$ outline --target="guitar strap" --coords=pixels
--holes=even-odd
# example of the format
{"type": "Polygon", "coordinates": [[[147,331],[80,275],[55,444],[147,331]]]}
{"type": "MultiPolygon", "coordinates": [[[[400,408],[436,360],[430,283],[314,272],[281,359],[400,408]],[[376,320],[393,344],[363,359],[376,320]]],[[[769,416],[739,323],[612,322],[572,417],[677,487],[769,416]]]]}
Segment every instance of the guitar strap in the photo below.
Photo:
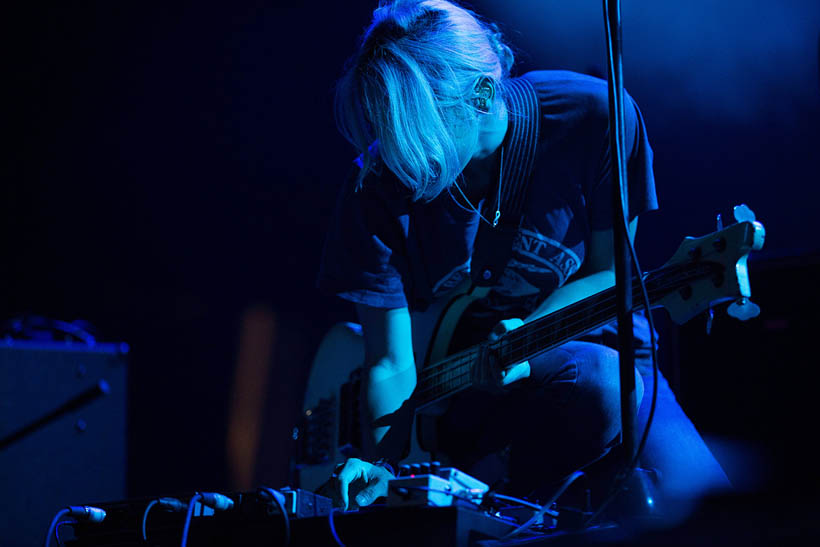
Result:
{"type": "MultiPolygon", "coordinates": [[[[512,254],[512,246],[519,229],[534,164],[540,126],[540,107],[537,95],[531,82],[522,78],[508,79],[504,84],[505,96],[509,118],[508,131],[503,144],[504,152],[502,168],[501,193],[500,210],[502,214],[496,227],[480,221],[476,237],[471,262],[471,274],[472,288],[493,286],[498,281],[512,254]]],[[[413,288],[412,292],[416,309],[425,310],[432,301],[432,292],[415,235],[417,215],[411,214],[408,243],[413,288]]],[[[431,452],[434,458],[438,450],[436,417],[422,414],[416,417],[417,438],[423,448],[431,452]]],[[[486,201],[482,213],[485,218],[493,218],[496,204],[486,201]]]]}
{"type": "MultiPolygon", "coordinates": [[[[505,148],[502,169],[501,191],[500,216],[498,224],[494,227],[486,223],[480,223],[474,246],[471,264],[471,278],[474,286],[485,287],[494,286],[500,278],[512,254],[512,246],[521,222],[534,163],[540,128],[540,108],[537,95],[531,81],[521,78],[513,78],[504,83],[505,97],[510,122],[507,135],[503,144],[505,148]]],[[[497,204],[486,200],[482,213],[485,218],[493,218],[497,204]]]]}
{"type": "MultiPolygon", "coordinates": [[[[512,78],[503,83],[509,119],[507,134],[503,143],[504,153],[502,169],[503,181],[499,180],[497,184],[501,184],[501,215],[498,224],[494,227],[482,222],[479,226],[471,261],[471,275],[473,286],[488,287],[496,284],[511,256],[513,242],[520,225],[534,162],[540,127],[540,107],[537,95],[531,81],[521,78],[512,78]]],[[[412,284],[413,309],[424,311],[432,301],[433,296],[418,241],[417,213],[409,215],[409,236],[407,240],[412,284]]],[[[484,218],[494,218],[495,203],[487,200],[482,211],[484,218]]]]}

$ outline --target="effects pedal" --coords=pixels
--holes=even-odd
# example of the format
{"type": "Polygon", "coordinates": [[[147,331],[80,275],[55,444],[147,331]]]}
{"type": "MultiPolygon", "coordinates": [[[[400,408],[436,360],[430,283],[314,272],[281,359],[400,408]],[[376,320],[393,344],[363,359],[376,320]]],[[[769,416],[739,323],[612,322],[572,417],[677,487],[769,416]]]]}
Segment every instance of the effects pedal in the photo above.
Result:
{"type": "Polygon", "coordinates": [[[489,489],[488,485],[469,475],[453,467],[441,468],[436,461],[431,464],[423,464],[403,465],[400,469],[399,476],[389,482],[388,489],[387,503],[388,507],[402,506],[428,506],[441,507],[455,505],[458,500],[479,505],[489,489]]]}
{"type": "Polygon", "coordinates": [[[284,506],[290,518],[302,518],[326,516],[329,514],[332,508],[332,499],[301,489],[292,489],[288,486],[279,490],[284,496],[284,506]]]}

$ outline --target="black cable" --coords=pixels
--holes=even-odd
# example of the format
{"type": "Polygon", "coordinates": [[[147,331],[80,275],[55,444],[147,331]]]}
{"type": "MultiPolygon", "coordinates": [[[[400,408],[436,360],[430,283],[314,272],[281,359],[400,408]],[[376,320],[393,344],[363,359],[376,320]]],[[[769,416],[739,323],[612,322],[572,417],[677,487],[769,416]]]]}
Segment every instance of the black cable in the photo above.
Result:
{"type": "Polygon", "coordinates": [[[57,533],[57,529],[60,525],[68,523],[75,523],[78,521],[97,523],[102,522],[106,517],[106,513],[102,508],[91,506],[68,506],[58,512],[52,520],[45,538],[45,547],[48,547],[52,533],[57,539],[59,545],[61,543],[57,533]],[[67,514],[75,520],[63,521],[59,520],[67,514]]]}
{"type": "MultiPolygon", "coordinates": [[[[546,513],[553,517],[558,516],[556,512],[549,510],[548,506],[544,506],[529,502],[525,500],[511,496],[504,495],[496,493],[489,492],[484,495],[485,498],[490,498],[502,500],[518,504],[535,510],[542,511],[542,515],[546,513]]],[[[418,486],[408,486],[397,485],[388,487],[395,489],[400,495],[404,495],[400,490],[413,490],[438,493],[445,494],[470,503],[477,506],[476,501],[472,498],[455,493],[447,490],[418,486]]]]}
{"type": "Polygon", "coordinates": [[[58,522],[55,528],[54,533],[56,541],[59,547],[62,547],[63,545],[59,535],[59,530],[60,526],[67,524],[72,524],[76,523],[76,520],[66,520],[58,522]]]}
{"type": "Polygon", "coordinates": [[[157,500],[152,500],[147,506],[144,512],[142,522],[142,528],[141,526],[143,540],[147,542],[146,523],[149,512],[153,506],[160,502],[157,500]]]}
{"type": "Polygon", "coordinates": [[[547,513],[549,509],[555,502],[576,479],[586,476],[582,471],[575,471],[570,475],[548,501],[544,503],[539,511],[525,523],[502,537],[501,540],[506,540],[528,529],[547,513]]]}
{"type": "Polygon", "coordinates": [[[283,516],[285,533],[285,546],[289,545],[290,541],[290,525],[288,513],[283,503],[276,494],[277,493],[284,498],[284,495],[274,489],[267,487],[259,487],[257,490],[259,494],[265,494],[271,498],[276,504],[280,510],[283,516]]]}
{"type": "Polygon", "coordinates": [[[89,404],[101,396],[106,395],[110,392],[110,387],[108,383],[105,379],[99,379],[95,385],[81,392],[53,410],[0,439],[0,450],[2,450],[68,413],[83,407],[89,404]]]}
{"type": "Polygon", "coordinates": [[[59,510],[52,520],[45,538],[44,546],[49,547],[50,540],[52,535],[55,534],[57,525],[61,518],[70,512],[68,509],[59,510]]]}
{"type": "Polygon", "coordinates": [[[190,500],[188,504],[185,522],[183,528],[181,543],[181,547],[186,547],[189,530],[192,518],[193,512],[196,502],[202,498],[201,494],[196,493],[190,500]]]}
{"type": "MultiPolygon", "coordinates": [[[[541,510],[543,506],[516,497],[489,492],[483,497],[487,498],[496,499],[513,503],[536,510],[541,510]]],[[[546,513],[553,517],[557,517],[558,515],[556,511],[547,510],[546,513]]]]}
{"type": "Polygon", "coordinates": [[[165,497],[152,500],[147,506],[143,513],[142,526],[142,534],[143,540],[147,542],[147,531],[146,526],[148,514],[155,505],[159,504],[160,507],[168,511],[173,511],[180,512],[186,510],[187,506],[175,498],[165,497]]]}
{"type": "Polygon", "coordinates": [[[341,540],[337,532],[335,527],[333,515],[338,510],[333,506],[328,514],[329,527],[333,537],[339,547],[345,547],[345,544],[341,540]]]}

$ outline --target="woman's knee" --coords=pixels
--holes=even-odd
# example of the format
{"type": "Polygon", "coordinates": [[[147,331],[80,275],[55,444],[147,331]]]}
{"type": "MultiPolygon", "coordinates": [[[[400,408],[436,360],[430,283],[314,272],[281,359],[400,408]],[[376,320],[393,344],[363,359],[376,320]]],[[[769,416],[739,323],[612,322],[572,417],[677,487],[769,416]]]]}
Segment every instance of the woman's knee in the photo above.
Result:
{"type": "MultiPolygon", "coordinates": [[[[572,349],[578,370],[578,376],[576,382],[576,406],[585,417],[587,434],[589,440],[603,446],[610,445],[621,430],[621,412],[619,358],[616,351],[608,347],[590,343],[578,342],[572,349]]],[[[636,408],[640,403],[643,393],[643,383],[639,374],[635,370],[634,374],[636,391],[636,408]]]]}

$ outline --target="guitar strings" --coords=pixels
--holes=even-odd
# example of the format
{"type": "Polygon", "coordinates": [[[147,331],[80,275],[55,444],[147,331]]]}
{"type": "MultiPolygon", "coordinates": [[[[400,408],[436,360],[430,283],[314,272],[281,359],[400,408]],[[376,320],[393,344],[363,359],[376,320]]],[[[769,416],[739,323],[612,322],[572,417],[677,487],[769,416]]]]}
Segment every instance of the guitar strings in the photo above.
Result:
{"type": "MultiPolygon", "coordinates": [[[[463,353],[424,369],[423,376],[420,380],[420,386],[419,395],[442,387],[444,383],[451,383],[467,374],[469,370],[461,372],[464,367],[470,365],[476,356],[477,350],[470,350],[463,353]],[[452,375],[439,382],[437,377],[448,373],[452,375]]],[[[555,338],[564,331],[570,330],[576,325],[583,323],[591,329],[606,322],[611,314],[611,306],[606,306],[593,315],[587,314],[584,321],[568,322],[556,329],[551,329],[550,335],[538,337],[531,335],[520,336],[517,340],[512,341],[510,345],[529,338],[528,344],[538,343],[545,338],[555,338]]],[[[507,348],[503,345],[498,348],[504,356],[513,360],[516,353],[526,354],[526,347],[517,347],[507,348]]],[[[543,331],[545,327],[536,328],[533,334],[537,334],[543,331]]],[[[612,298],[601,299],[601,303],[605,303],[612,298]]],[[[546,347],[541,351],[547,351],[550,347],[546,347]]]]}
{"type": "MultiPolygon", "coordinates": [[[[508,345],[514,344],[526,338],[530,338],[548,329],[552,331],[556,330],[555,326],[560,323],[566,324],[558,329],[565,329],[579,324],[581,322],[572,322],[568,321],[580,314],[588,315],[584,308],[590,307],[588,301],[585,305],[584,300],[592,300],[599,296],[599,301],[595,305],[607,304],[615,297],[614,289],[610,288],[590,297],[570,306],[575,307],[582,303],[581,309],[571,312],[563,318],[546,322],[528,332],[520,332],[512,331],[507,339],[508,345]]],[[[670,286],[681,284],[681,279],[672,279],[663,284],[659,279],[673,275],[680,274],[679,267],[669,267],[652,273],[652,278],[648,282],[654,286],[647,290],[654,296],[657,292],[666,292],[670,286]]],[[[424,370],[431,370],[449,364],[448,360],[428,366],[424,370]]],[[[693,278],[704,276],[700,271],[695,271],[695,275],[689,274],[693,278]]],[[[609,308],[605,308],[601,311],[608,311],[609,308]]],[[[633,281],[634,286],[638,281],[633,281]]]]}
{"type": "MultiPolygon", "coordinates": [[[[446,369],[436,371],[421,378],[418,395],[423,395],[429,392],[444,388],[444,392],[448,389],[444,384],[451,384],[460,380],[465,376],[469,376],[471,371],[471,365],[477,351],[472,351],[459,356],[436,365],[437,368],[442,366],[447,365],[446,369]],[[451,375],[442,380],[435,377],[450,373],[451,375]],[[468,370],[463,370],[466,366],[468,370]]],[[[589,317],[593,318],[591,329],[606,322],[611,313],[608,307],[589,317]]],[[[557,333],[563,330],[569,330],[572,325],[568,325],[553,332],[550,336],[555,337],[557,333]]],[[[550,349],[549,347],[545,347],[539,354],[550,349]]],[[[463,387],[460,383],[456,388],[463,387]]]]}
{"type": "MultiPolygon", "coordinates": [[[[434,372],[423,374],[420,384],[419,395],[441,388],[447,383],[452,383],[470,373],[469,366],[475,358],[477,350],[471,350],[453,358],[443,361],[424,370],[439,369],[434,372]],[[434,378],[448,373],[452,375],[441,381],[434,378]],[[461,371],[465,366],[469,367],[465,372],[461,371]]],[[[590,329],[601,324],[605,324],[611,313],[611,306],[606,306],[597,313],[591,316],[587,314],[587,318],[583,321],[590,329]]],[[[531,335],[529,343],[537,343],[544,338],[555,337],[563,331],[569,330],[574,326],[583,322],[577,321],[572,323],[568,323],[557,329],[553,329],[549,335],[537,338],[531,335]]],[[[521,352],[527,348],[508,348],[506,352],[509,359],[517,352],[521,352]]],[[[536,328],[534,333],[542,332],[545,328],[536,328]]],[[[499,349],[504,353],[506,348],[502,345],[499,349]]],[[[612,299],[601,299],[602,304],[612,299]]],[[[519,337],[519,342],[528,336],[519,337]]],[[[547,346],[543,351],[551,349],[547,346]]]]}
{"type": "MultiPolygon", "coordinates": [[[[424,375],[421,379],[417,395],[419,396],[427,394],[432,391],[441,390],[437,395],[441,396],[450,391],[461,389],[465,384],[460,383],[463,378],[471,375],[471,365],[478,350],[468,352],[454,359],[449,359],[433,366],[433,368],[440,368],[446,366],[448,368],[424,375]],[[434,378],[448,373],[452,374],[443,380],[434,378]],[[451,385],[459,381],[455,387],[451,385]]],[[[596,318],[590,329],[605,323],[611,314],[608,306],[592,316],[596,318]]],[[[581,322],[576,322],[556,330],[550,335],[553,337],[562,330],[569,330],[571,326],[581,322]]],[[[551,348],[547,347],[538,354],[551,348]]]]}
{"type": "MultiPolygon", "coordinates": [[[[561,323],[565,323],[564,327],[557,327],[559,331],[579,324],[579,321],[572,322],[568,321],[580,314],[587,315],[585,308],[589,306],[583,300],[570,306],[579,308],[559,320],[548,321],[528,332],[524,331],[519,333],[512,331],[508,340],[510,345],[543,332],[545,329],[556,330],[555,326],[561,323]]],[[[670,287],[681,284],[681,279],[675,277],[686,273],[686,269],[693,269],[685,264],[685,268],[677,267],[671,267],[652,273],[652,279],[648,280],[648,284],[652,286],[646,291],[654,297],[660,293],[667,292],[670,287]]],[[[595,305],[607,305],[617,297],[613,287],[602,292],[599,301],[595,305]]],[[[694,279],[712,272],[708,271],[703,272],[704,268],[694,270],[684,277],[694,279]]],[[[633,289],[639,283],[633,279],[633,289]]],[[[606,307],[601,310],[608,312],[610,308],[606,307]]],[[[589,299],[595,299],[596,295],[592,295],[589,299]]]]}
{"type": "MultiPolygon", "coordinates": [[[[691,282],[710,274],[714,272],[709,264],[704,264],[697,268],[692,268],[687,265],[680,267],[671,267],[663,271],[658,272],[647,282],[650,286],[647,290],[652,300],[669,293],[676,287],[680,287],[684,280],[691,282]]],[[[533,338],[540,342],[544,330],[556,331],[567,330],[583,321],[569,321],[580,314],[587,315],[585,309],[589,305],[582,301],[572,305],[577,308],[575,312],[571,312],[563,318],[545,322],[529,331],[525,329],[518,333],[512,332],[507,342],[506,346],[514,346],[506,351],[510,354],[517,350],[526,350],[526,348],[521,348],[522,342],[533,338]]],[[[600,315],[604,312],[611,312],[612,300],[617,298],[614,289],[608,289],[594,305],[606,305],[595,315],[600,315]]],[[[638,308],[642,308],[641,302],[632,302],[638,308]]],[[[637,283],[633,281],[633,290],[637,283]]],[[[504,343],[499,349],[504,350],[504,343]]],[[[636,296],[633,300],[637,300],[636,296]]]]}
{"type": "MultiPolygon", "coordinates": [[[[425,379],[430,378],[442,373],[447,372],[447,370],[440,370],[426,374],[429,371],[433,371],[444,367],[451,368],[461,366],[464,359],[472,360],[477,352],[477,348],[449,357],[444,360],[423,369],[422,373],[425,377],[425,379]],[[454,364],[461,359],[462,363],[454,364]]],[[[533,338],[532,334],[537,334],[559,322],[557,320],[535,328],[530,334],[515,333],[511,333],[512,338],[503,341],[511,345],[527,338],[533,338]]],[[[557,329],[550,329],[553,334],[557,331],[566,330],[581,323],[580,321],[572,322],[562,321],[564,325],[557,329]]],[[[601,314],[606,315],[609,311],[609,307],[605,307],[597,313],[594,317],[601,314]]],[[[599,304],[606,303],[611,297],[600,298],[599,304]]],[[[566,316],[568,319],[579,314],[577,312],[566,316]]],[[[505,349],[503,346],[498,349],[505,349]]],[[[589,314],[585,314],[588,319],[589,314]]]]}
{"type": "MultiPolygon", "coordinates": [[[[513,359],[516,352],[526,355],[526,347],[504,347],[507,346],[522,346],[521,341],[526,341],[527,345],[540,342],[543,338],[555,337],[558,332],[569,330],[573,327],[586,321],[567,321],[580,314],[585,314],[588,326],[590,317],[581,310],[576,310],[559,321],[555,320],[546,322],[529,332],[512,335],[508,340],[501,340],[502,344],[498,348],[502,354],[506,351],[507,359],[513,359]],[[546,336],[541,336],[541,332],[548,329],[552,332],[546,336]],[[554,328],[557,323],[564,323],[561,327],[554,328]]],[[[469,373],[469,370],[455,375],[440,382],[433,383],[433,378],[447,373],[452,373],[470,364],[474,359],[477,350],[468,350],[462,354],[452,357],[423,369],[419,395],[434,389],[441,388],[446,381],[451,383],[469,373]]],[[[688,277],[686,270],[692,270],[691,265],[683,265],[658,270],[652,273],[650,283],[655,286],[647,291],[654,296],[667,291],[669,287],[680,284],[681,280],[673,277],[679,276],[695,278],[702,277],[701,268],[690,271],[688,277]]],[[[610,301],[613,300],[613,290],[608,288],[595,305],[606,304],[599,312],[591,316],[596,319],[590,329],[605,323],[607,318],[611,313],[610,301]]],[[[633,280],[633,285],[637,284],[638,280],[633,280]]]]}
{"type": "MultiPolygon", "coordinates": [[[[420,394],[442,388],[445,382],[451,383],[463,377],[467,372],[460,372],[460,370],[471,363],[475,356],[476,350],[468,350],[468,351],[426,368],[422,374],[420,394]],[[443,381],[434,381],[434,378],[450,372],[450,376],[443,381]],[[441,369],[434,372],[429,372],[436,369],[441,369]]],[[[534,336],[556,323],[555,321],[536,328],[530,333],[514,337],[510,340],[508,345],[515,346],[510,348],[503,345],[498,348],[502,353],[506,353],[508,358],[512,359],[516,352],[522,352],[526,355],[526,347],[517,347],[523,339],[530,338],[528,345],[540,341],[534,336]]],[[[606,322],[610,311],[610,307],[604,307],[597,314],[590,316],[596,320],[590,327],[589,315],[586,322],[590,329],[606,322]]],[[[655,287],[648,290],[654,295],[659,292],[664,292],[671,285],[679,284],[679,280],[672,279],[664,283],[653,280],[655,287]]],[[[564,325],[557,329],[552,329],[551,336],[555,337],[556,333],[568,330],[580,322],[568,322],[564,321],[564,325]]],[[[655,272],[654,276],[660,278],[681,273],[673,268],[669,268],[665,271],[655,272]]],[[[607,303],[612,300],[610,290],[603,296],[598,304],[607,303]]],[[[690,273],[689,277],[697,277],[700,273],[696,271],[697,276],[690,273]]],[[[579,313],[575,312],[566,317],[570,318],[579,313]]]]}

